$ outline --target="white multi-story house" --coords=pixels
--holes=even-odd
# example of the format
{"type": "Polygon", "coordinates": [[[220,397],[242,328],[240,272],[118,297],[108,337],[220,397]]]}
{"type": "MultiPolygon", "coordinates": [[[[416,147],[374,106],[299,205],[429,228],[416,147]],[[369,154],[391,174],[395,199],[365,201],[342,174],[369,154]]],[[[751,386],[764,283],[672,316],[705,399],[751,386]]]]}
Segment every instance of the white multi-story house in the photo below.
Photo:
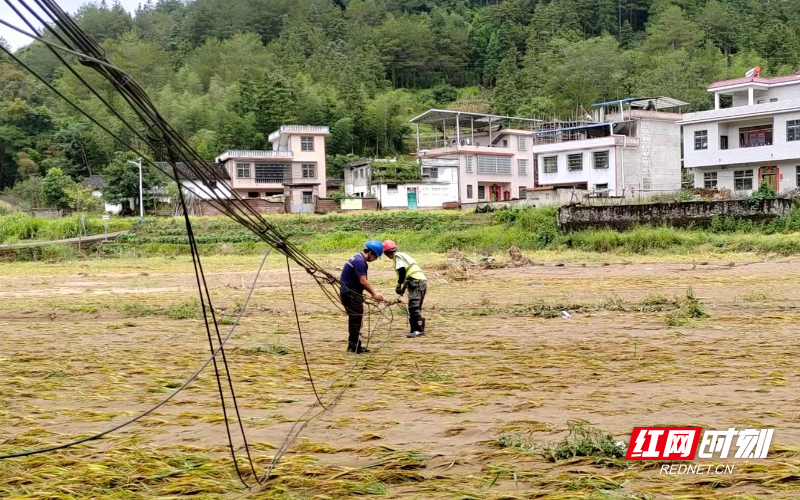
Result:
{"type": "Polygon", "coordinates": [[[423,168],[435,169],[454,168],[457,179],[457,200],[463,204],[491,201],[502,201],[526,198],[526,188],[534,186],[534,164],[531,149],[533,128],[540,120],[446,110],[431,109],[409,121],[416,126],[417,157],[423,168]],[[420,125],[429,126],[434,132],[421,135],[420,125]]]}
{"type": "Polygon", "coordinates": [[[229,150],[217,157],[216,162],[222,165],[229,177],[231,189],[243,198],[265,198],[283,194],[288,200],[287,207],[293,212],[312,212],[315,197],[326,198],[326,160],[325,139],[329,132],[329,126],[285,125],[269,135],[268,139],[272,146],[272,150],[229,150]]]}
{"type": "Polygon", "coordinates": [[[412,179],[405,172],[401,176],[396,167],[396,160],[375,160],[361,159],[344,166],[344,191],[346,195],[358,197],[372,196],[377,199],[380,207],[385,209],[402,208],[442,208],[444,203],[458,201],[458,171],[455,165],[443,163],[438,166],[417,166],[412,179]]]}
{"type": "Polygon", "coordinates": [[[800,72],[793,75],[771,78],[765,78],[757,75],[716,82],[708,86],[708,91],[714,95],[714,110],[685,114],[681,123],[683,127],[684,167],[694,174],[694,186],[700,188],[727,189],[736,194],[745,195],[758,188],[761,182],[767,183],[778,192],[785,192],[800,187],[800,72]]]}
{"type": "Polygon", "coordinates": [[[543,124],[533,133],[532,144],[533,163],[536,167],[535,186],[528,190],[529,198],[537,200],[537,204],[561,203],[570,201],[554,192],[561,190],[577,191],[581,195],[627,197],[633,195],[646,196],[681,190],[681,153],[680,128],[677,124],[682,115],[676,111],[688,103],[665,97],[631,98],[595,104],[594,116],[588,115],[583,120],[543,124]]]}

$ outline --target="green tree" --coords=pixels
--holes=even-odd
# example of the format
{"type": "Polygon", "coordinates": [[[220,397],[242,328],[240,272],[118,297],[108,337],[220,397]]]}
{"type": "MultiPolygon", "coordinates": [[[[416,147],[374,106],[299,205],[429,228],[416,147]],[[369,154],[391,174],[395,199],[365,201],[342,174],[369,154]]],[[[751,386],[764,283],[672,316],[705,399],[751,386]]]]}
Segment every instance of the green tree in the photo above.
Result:
{"type": "Polygon", "coordinates": [[[241,114],[254,113],[256,120],[256,129],[265,136],[277,129],[282,125],[295,122],[294,112],[296,105],[294,89],[284,77],[270,73],[264,72],[254,77],[246,76],[239,81],[238,94],[235,104],[237,113],[241,114]]]}
{"type": "Polygon", "coordinates": [[[67,192],[73,186],[74,182],[58,168],[50,168],[42,182],[42,192],[43,200],[46,205],[55,207],[60,209],[69,208],[70,202],[67,192]]]}
{"type": "Polygon", "coordinates": [[[35,208],[39,208],[45,206],[43,194],[43,178],[39,176],[33,176],[23,181],[19,182],[5,192],[12,196],[18,204],[19,208],[25,210],[35,208]]]}
{"type": "Polygon", "coordinates": [[[88,187],[84,187],[79,184],[75,183],[65,189],[69,205],[73,210],[80,212],[96,212],[100,211],[102,204],[101,200],[92,194],[92,188],[88,187]]]}
{"type": "Polygon", "coordinates": [[[132,28],[133,24],[131,16],[116,0],[109,9],[106,0],[102,0],[98,3],[94,2],[88,2],[81,6],[75,16],[75,20],[79,26],[94,38],[100,42],[117,37],[132,28]]]}
{"type": "MultiPolygon", "coordinates": [[[[137,160],[136,154],[128,152],[115,152],[111,163],[104,170],[105,185],[103,195],[106,201],[117,204],[125,204],[129,199],[133,199],[137,212],[139,205],[139,171],[138,166],[128,163],[128,160],[137,160]]],[[[147,191],[157,186],[166,184],[166,177],[143,161],[142,175],[143,191],[147,191]]]]}
{"type": "Polygon", "coordinates": [[[656,14],[648,24],[647,30],[647,37],[644,43],[645,50],[651,53],[660,53],[665,50],[691,49],[697,47],[702,39],[702,31],[696,23],[688,19],[682,9],[675,5],[670,5],[656,14]]]}
{"type": "Polygon", "coordinates": [[[498,70],[496,84],[493,94],[492,102],[494,110],[499,114],[512,116],[520,106],[524,97],[521,87],[521,74],[518,64],[518,52],[513,46],[501,63],[498,70]]]}
{"type": "Polygon", "coordinates": [[[24,180],[34,176],[39,176],[39,168],[36,162],[32,160],[30,156],[26,153],[22,152],[18,153],[18,157],[17,161],[18,171],[20,178],[24,180]]]}
{"type": "Polygon", "coordinates": [[[355,144],[355,140],[353,132],[354,122],[352,118],[342,118],[331,127],[329,136],[327,138],[327,151],[331,154],[335,155],[351,153],[354,149],[355,144]]]}

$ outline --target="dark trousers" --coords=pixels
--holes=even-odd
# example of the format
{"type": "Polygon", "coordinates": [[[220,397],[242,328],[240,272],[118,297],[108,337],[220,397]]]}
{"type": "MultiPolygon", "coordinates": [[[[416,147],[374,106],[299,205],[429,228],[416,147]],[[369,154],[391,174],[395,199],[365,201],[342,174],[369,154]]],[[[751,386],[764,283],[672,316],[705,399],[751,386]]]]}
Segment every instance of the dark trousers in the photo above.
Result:
{"type": "Polygon", "coordinates": [[[348,350],[353,351],[357,350],[360,346],[360,334],[363,318],[363,307],[364,301],[362,292],[346,291],[340,291],[340,297],[343,305],[348,315],[348,329],[349,333],[348,342],[348,350]]]}
{"type": "Polygon", "coordinates": [[[427,289],[427,280],[407,279],[408,300],[409,320],[410,332],[424,332],[425,326],[424,319],[422,316],[422,308],[427,289]]]}

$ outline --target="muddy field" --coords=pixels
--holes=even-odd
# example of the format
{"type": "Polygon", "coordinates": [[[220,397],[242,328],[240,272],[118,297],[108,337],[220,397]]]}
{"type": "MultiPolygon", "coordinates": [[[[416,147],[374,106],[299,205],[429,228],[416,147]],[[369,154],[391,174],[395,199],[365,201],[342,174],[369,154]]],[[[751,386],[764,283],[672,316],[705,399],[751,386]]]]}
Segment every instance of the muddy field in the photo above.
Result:
{"type": "MultiPolygon", "coordinates": [[[[266,487],[248,491],[239,484],[230,456],[213,367],[158,411],[109,437],[62,451],[0,462],[0,497],[39,498],[289,498],[346,498],[350,497],[487,499],[538,498],[797,498],[800,494],[800,401],[797,396],[800,277],[794,261],[674,263],[570,263],[450,272],[442,268],[442,257],[421,258],[431,281],[426,302],[427,336],[406,340],[406,318],[396,309],[393,322],[374,314],[370,322],[382,321],[371,341],[372,356],[346,354],[346,321],[303,270],[293,271],[306,355],[315,387],[326,405],[355,376],[336,404],[306,423],[294,441],[285,442],[294,424],[315,401],[299,340],[284,261],[272,256],[256,287],[250,304],[225,351],[256,472],[262,474],[279,447],[289,444],[266,487]],[[549,461],[544,458],[576,420],[627,443],[633,426],[775,427],[769,459],[748,462],[736,461],[733,475],[660,476],[655,467],[601,456],[549,461]]],[[[0,454],[65,442],[104,429],[138,413],[170,393],[209,356],[209,344],[196,301],[196,285],[187,260],[0,265],[0,454]]],[[[260,258],[209,258],[206,275],[225,335],[245,298],[260,258]]],[[[393,274],[384,260],[371,268],[372,279],[387,297],[393,297],[393,274]]],[[[223,386],[243,476],[251,481],[227,384],[223,386]]]]}

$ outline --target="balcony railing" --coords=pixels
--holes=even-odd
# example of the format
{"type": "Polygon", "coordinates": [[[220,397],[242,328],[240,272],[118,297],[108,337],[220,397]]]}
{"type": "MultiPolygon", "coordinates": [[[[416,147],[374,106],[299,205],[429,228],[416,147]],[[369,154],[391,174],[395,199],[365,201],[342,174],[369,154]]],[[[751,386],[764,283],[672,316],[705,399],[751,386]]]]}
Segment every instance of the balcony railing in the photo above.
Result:
{"type": "Polygon", "coordinates": [[[313,184],[321,182],[318,178],[314,177],[315,178],[293,177],[284,176],[282,177],[266,177],[244,178],[237,178],[234,182],[237,184],[245,184],[253,182],[256,184],[278,185],[295,184],[302,184],[304,183],[313,184]]]}
{"type": "Polygon", "coordinates": [[[325,134],[329,134],[329,127],[325,126],[294,125],[293,125],[284,125],[277,130],[269,134],[268,139],[269,142],[275,142],[283,133],[306,133],[317,134],[321,133],[325,134]]]}
{"type": "Polygon", "coordinates": [[[293,151],[254,150],[229,150],[217,157],[216,162],[223,162],[232,158],[246,160],[254,160],[270,158],[291,158],[295,155],[293,151]]]}
{"type": "Polygon", "coordinates": [[[254,181],[258,184],[284,184],[286,178],[280,177],[256,177],[254,181]]]}

